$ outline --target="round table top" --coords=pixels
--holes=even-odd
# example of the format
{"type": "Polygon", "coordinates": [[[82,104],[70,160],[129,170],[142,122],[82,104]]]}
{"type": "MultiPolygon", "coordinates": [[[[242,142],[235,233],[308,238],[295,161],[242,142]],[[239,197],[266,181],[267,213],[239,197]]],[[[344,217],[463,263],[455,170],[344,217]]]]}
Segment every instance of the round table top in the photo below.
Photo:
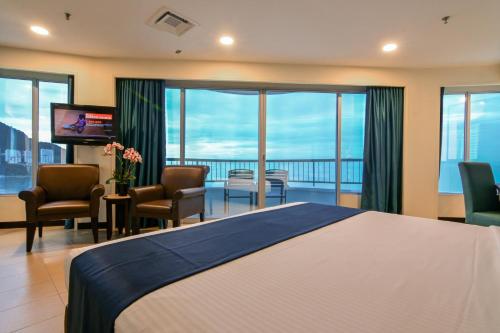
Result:
{"type": "Polygon", "coordinates": [[[123,200],[129,200],[132,198],[128,194],[123,196],[116,194],[108,194],[103,197],[104,200],[110,200],[114,201],[123,200]]]}

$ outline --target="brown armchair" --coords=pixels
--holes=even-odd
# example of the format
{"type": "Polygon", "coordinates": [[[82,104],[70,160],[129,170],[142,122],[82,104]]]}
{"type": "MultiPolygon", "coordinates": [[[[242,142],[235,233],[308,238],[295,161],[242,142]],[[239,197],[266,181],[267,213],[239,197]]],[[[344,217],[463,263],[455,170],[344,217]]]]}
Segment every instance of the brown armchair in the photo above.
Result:
{"type": "Polygon", "coordinates": [[[70,164],[64,165],[51,164],[53,165],[40,165],[38,169],[36,186],[30,190],[26,190],[19,193],[19,198],[25,201],[27,226],[26,241],[26,251],[30,253],[32,246],[37,225],[39,229],[39,237],[42,237],[43,222],[63,219],[83,217],[90,217],[94,240],[98,243],[98,218],[100,197],[104,194],[104,186],[99,183],[99,167],[95,165],[70,164]]]}
{"type": "Polygon", "coordinates": [[[129,190],[129,194],[131,197],[131,212],[133,232],[137,234],[139,229],[138,222],[138,218],[143,217],[164,219],[173,221],[173,227],[179,227],[182,219],[198,213],[202,222],[204,220],[205,178],[209,171],[208,166],[166,166],[163,170],[161,178],[161,184],[148,186],[136,187],[129,190]]]}

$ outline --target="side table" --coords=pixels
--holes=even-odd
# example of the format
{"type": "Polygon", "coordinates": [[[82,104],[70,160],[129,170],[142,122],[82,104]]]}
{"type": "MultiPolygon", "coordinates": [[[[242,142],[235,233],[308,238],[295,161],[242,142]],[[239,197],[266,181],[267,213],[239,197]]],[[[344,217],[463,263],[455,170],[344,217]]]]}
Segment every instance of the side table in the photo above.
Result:
{"type": "MultiPolygon", "coordinates": [[[[117,194],[109,194],[111,195],[106,195],[102,198],[106,201],[106,209],[107,231],[107,240],[111,239],[112,229],[112,205],[115,204],[117,209],[119,205],[123,210],[123,217],[125,228],[125,235],[128,236],[130,235],[129,207],[131,199],[130,195],[121,196],[117,194]]],[[[120,234],[123,226],[118,223],[119,221],[116,222],[120,234]]]]}

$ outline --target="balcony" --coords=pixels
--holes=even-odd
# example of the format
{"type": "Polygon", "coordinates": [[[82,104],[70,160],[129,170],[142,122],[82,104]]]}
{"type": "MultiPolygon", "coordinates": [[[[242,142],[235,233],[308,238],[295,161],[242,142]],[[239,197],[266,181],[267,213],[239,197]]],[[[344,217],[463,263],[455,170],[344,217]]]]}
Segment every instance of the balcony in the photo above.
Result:
{"type": "MultiPolygon", "coordinates": [[[[256,194],[258,167],[258,160],[205,159],[187,158],[184,165],[205,165],[210,167],[210,172],[207,176],[206,183],[207,190],[206,201],[207,217],[218,217],[242,213],[257,208],[256,194]],[[247,186],[243,188],[228,187],[228,177],[229,171],[239,169],[251,170],[255,178],[246,180],[247,186]]],[[[283,190],[273,182],[271,175],[266,176],[266,206],[273,206],[285,202],[298,202],[303,201],[330,204],[336,203],[336,159],[292,159],[288,160],[266,160],[266,170],[287,170],[287,177],[283,190]]],[[[341,191],[355,193],[361,191],[363,168],[363,159],[341,159],[341,191]]],[[[167,158],[167,165],[176,165],[180,163],[180,158],[167,158]]]]}

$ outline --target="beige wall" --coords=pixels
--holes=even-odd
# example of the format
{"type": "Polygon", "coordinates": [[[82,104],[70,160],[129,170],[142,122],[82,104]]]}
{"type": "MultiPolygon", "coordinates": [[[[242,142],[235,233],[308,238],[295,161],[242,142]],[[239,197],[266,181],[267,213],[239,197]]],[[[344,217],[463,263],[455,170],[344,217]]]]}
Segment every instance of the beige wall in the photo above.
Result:
{"type": "MultiPolygon", "coordinates": [[[[438,194],[439,106],[439,86],[446,86],[488,84],[500,84],[500,66],[432,69],[395,69],[269,64],[217,62],[114,59],[91,58],[0,47],[0,67],[5,68],[69,74],[75,74],[75,102],[83,104],[114,105],[114,77],[134,77],[176,79],[242,81],[284,83],[360,85],[384,85],[405,87],[405,110],[403,180],[403,214],[435,218],[442,212],[457,214],[461,213],[460,200],[449,196],[440,198],[438,194]]],[[[5,210],[0,210],[0,220],[23,220],[22,206],[15,197],[0,197],[0,207],[16,207],[14,211],[5,214],[5,210]]],[[[350,195],[340,200],[352,205],[360,201],[350,195]]],[[[79,153],[81,160],[96,158],[85,153],[79,153]]]]}

